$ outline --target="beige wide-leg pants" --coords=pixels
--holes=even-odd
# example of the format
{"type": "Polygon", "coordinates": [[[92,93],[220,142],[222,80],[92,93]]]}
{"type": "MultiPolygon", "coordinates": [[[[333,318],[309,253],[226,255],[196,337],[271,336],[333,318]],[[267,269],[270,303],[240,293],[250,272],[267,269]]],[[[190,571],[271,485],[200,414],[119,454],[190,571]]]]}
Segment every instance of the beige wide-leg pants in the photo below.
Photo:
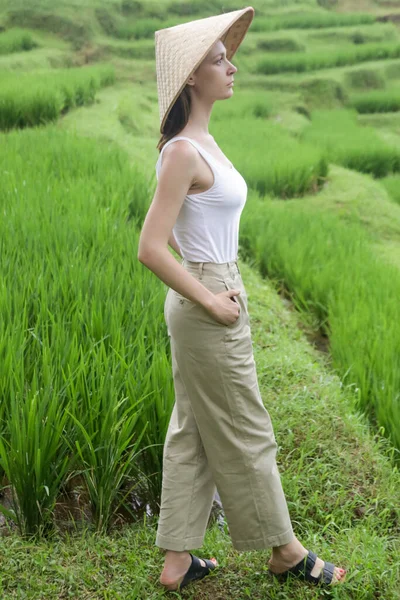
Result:
{"type": "Polygon", "coordinates": [[[235,323],[228,325],[220,324],[200,305],[189,300],[170,288],[166,296],[164,314],[170,337],[175,400],[164,447],[162,496],[156,543],[161,548],[178,551],[190,550],[202,546],[216,488],[219,492],[234,547],[238,550],[263,549],[288,543],[293,539],[294,535],[275,458],[277,446],[269,414],[263,404],[259,389],[253,351],[246,294],[237,261],[226,263],[195,263],[183,259],[181,265],[213,293],[219,293],[227,289],[240,289],[241,293],[236,298],[240,306],[240,315],[235,323]]]}

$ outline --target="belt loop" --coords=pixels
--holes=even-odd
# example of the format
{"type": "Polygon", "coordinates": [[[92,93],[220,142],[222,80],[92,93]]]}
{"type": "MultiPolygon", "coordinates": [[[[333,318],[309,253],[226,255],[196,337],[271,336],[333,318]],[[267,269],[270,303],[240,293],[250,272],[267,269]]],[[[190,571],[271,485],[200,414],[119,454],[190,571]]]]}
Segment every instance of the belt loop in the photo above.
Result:
{"type": "Polygon", "coordinates": [[[202,279],[203,271],[203,264],[204,264],[203,262],[199,262],[198,269],[199,275],[199,279],[202,279]]]}

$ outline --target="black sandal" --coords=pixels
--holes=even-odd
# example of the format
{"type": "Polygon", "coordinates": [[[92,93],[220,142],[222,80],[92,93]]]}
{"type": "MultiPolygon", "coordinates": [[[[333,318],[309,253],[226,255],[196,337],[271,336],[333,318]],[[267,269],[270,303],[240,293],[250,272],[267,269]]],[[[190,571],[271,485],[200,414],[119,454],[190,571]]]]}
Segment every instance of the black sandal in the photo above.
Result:
{"type": "MultiPolygon", "coordinates": [[[[299,578],[310,582],[316,585],[321,584],[325,586],[331,584],[333,577],[335,565],[330,562],[325,562],[318,577],[311,575],[311,572],[316,562],[317,556],[315,553],[310,550],[307,555],[291,568],[281,573],[274,573],[270,568],[269,570],[272,575],[283,581],[287,579],[291,574],[299,578]]],[[[341,584],[343,582],[345,575],[340,580],[341,584]]]]}
{"type": "Polygon", "coordinates": [[[211,570],[215,569],[216,566],[214,562],[208,559],[202,559],[205,563],[206,567],[202,565],[198,557],[190,553],[191,558],[192,562],[182,581],[178,586],[178,590],[179,589],[185,586],[192,581],[203,578],[209,574],[211,570]]]}

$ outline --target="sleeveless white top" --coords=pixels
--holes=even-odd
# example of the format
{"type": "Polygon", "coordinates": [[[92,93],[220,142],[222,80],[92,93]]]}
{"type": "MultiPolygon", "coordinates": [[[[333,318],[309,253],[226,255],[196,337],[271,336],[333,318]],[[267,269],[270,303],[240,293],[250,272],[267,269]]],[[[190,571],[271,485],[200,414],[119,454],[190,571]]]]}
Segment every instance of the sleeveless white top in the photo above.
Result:
{"type": "Polygon", "coordinates": [[[173,229],[174,236],[179,246],[182,256],[187,260],[197,262],[209,262],[222,263],[237,260],[240,216],[247,198],[247,185],[241,174],[233,167],[226,166],[216,159],[207,151],[202,148],[196,140],[183,136],[176,136],[168,141],[163,147],[156,163],[156,174],[158,180],[163,152],[168,145],[178,140],[184,139],[192,143],[209,165],[214,175],[214,182],[211,188],[203,192],[187,194],[185,198],[173,229]]]}

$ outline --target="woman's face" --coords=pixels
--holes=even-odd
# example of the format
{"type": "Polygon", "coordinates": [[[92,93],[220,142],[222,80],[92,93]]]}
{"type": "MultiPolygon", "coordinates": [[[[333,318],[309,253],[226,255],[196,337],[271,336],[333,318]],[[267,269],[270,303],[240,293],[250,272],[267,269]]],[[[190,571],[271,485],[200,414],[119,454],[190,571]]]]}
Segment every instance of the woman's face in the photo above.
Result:
{"type": "Polygon", "coordinates": [[[226,50],[222,41],[218,40],[213,46],[198,68],[192,74],[188,82],[191,87],[191,91],[196,94],[199,98],[203,98],[211,101],[230,97],[233,93],[233,86],[232,82],[237,69],[226,57],[226,50]]]}

